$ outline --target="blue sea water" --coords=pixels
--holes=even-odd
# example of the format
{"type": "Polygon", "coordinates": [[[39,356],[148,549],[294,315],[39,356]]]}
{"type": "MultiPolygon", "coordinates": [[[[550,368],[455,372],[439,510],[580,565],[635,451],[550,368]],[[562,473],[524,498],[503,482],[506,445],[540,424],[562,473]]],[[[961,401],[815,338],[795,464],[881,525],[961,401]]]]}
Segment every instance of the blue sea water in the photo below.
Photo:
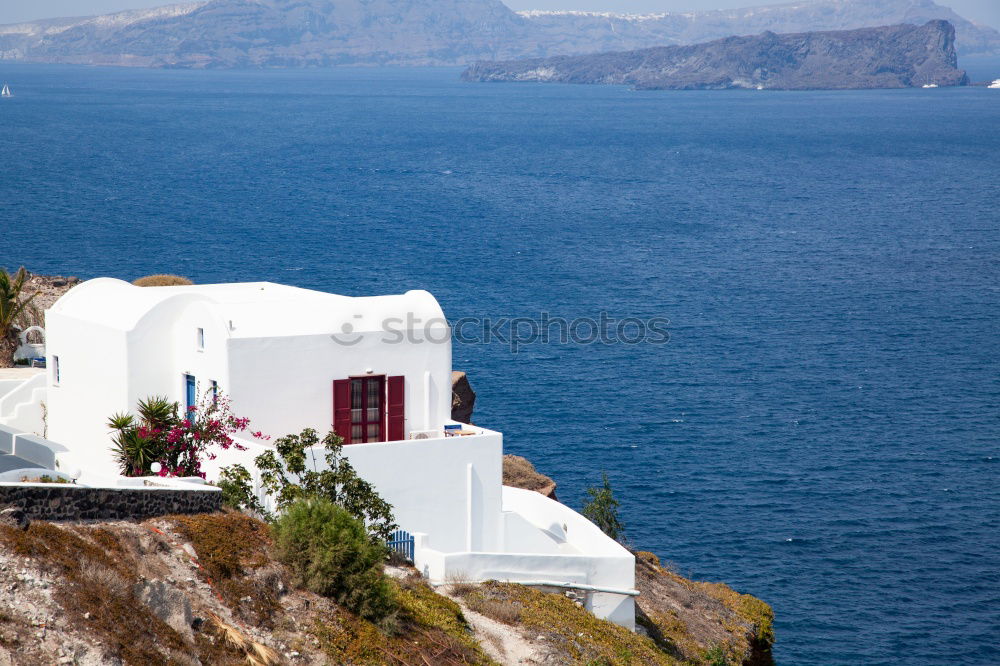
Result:
{"type": "Polygon", "coordinates": [[[238,72],[155,71],[0,65],[17,97],[0,101],[0,266],[26,265],[36,272],[127,278],[167,270],[202,282],[265,279],[359,296],[429,288],[450,316],[668,317],[668,345],[534,344],[513,355],[503,343],[455,345],[455,368],[467,370],[479,395],[476,422],[504,431],[506,450],[527,456],[559,482],[559,498],[577,508],[605,469],[620,500],[629,538],[695,578],[725,581],[774,605],[779,664],[996,664],[1000,655],[1000,91],[977,89],[823,92],[636,92],[618,87],[460,83],[455,69],[238,72]]]}

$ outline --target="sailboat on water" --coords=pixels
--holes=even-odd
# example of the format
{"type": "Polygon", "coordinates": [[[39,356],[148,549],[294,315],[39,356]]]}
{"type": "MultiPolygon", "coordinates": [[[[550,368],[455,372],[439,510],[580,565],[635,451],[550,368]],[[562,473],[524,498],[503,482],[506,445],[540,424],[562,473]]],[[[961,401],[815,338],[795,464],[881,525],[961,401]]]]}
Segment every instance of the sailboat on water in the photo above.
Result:
{"type": "Polygon", "coordinates": [[[2,89],[0,92],[0,97],[12,97],[12,94],[8,85],[4,82],[2,89]]]}

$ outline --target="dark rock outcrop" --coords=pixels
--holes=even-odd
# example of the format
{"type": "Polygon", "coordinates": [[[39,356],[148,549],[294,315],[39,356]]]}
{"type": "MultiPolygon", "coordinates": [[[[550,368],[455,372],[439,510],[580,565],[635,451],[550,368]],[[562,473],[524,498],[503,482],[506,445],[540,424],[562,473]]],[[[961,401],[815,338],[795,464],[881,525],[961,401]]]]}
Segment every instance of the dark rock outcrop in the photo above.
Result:
{"type": "Polygon", "coordinates": [[[758,36],[732,37],[698,45],[654,48],[627,52],[475,64],[463,73],[463,79],[471,81],[522,81],[580,83],[626,84],[645,89],[717,89],[742,88],[797,90],[808,89],[852,89],[917,87],[929,83],[945,86],[965,85],[969,81],[964,71],[957,68],[953,25],[936,19],[923,26],[901,25],[845,31],[803,33],[779,35],[768,31],[758,36]]]}
{"type": "Polygon", "coordinates": [[[617,51],[701,42],[737,34],[751,34],[766,30],[779,33],[851,29],[901,23],[922,24],[933,19],[946,19],[956,26],[960,53],[1000,53],[1000,32],[974,24],[930,0],[823,0],[738,10],[632,15],[586,12],[514,12],[497,0],[209,0],[91,17],[53,19],[0,27],[0,60],[77,64],[191,68],[328,66],[358,64],[407,65],[449,65],[494,60],[617,51]]]}
{"type": "Polygon", "coordinates": [[[452,420],[462,423],[471,424],[474,410],[476,395],[469,382],[466,373],[458,371],[452,371],[452,401],[451,416],[452,420]]]}

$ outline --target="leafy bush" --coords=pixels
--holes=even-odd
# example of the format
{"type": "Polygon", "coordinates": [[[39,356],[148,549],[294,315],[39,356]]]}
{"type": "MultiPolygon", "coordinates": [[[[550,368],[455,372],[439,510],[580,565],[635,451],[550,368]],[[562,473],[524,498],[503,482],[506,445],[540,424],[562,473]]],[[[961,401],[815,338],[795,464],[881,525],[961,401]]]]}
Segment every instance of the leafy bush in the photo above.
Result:
{"type": "Polygon", "coordinates": [[[297,584],[313,592],[333,599],[342,606],[368,620],[385,626],[392,623],[398,604],[389,582],[382,571],[382,565],[388,555],[386,544],[370,539],[364,524],[343,508],[324,498],[313,497],[293,501],[273,526],[273,536],[276,554],[292,571],[297,584]]]}
{"type": "Polygon", "coordinates": [[[258,498],[253,488],[251,475],[245,467],[239,464],[236,464],[222,468],[219,478],[215,483],[221,490],[223,505],[238,510],[244,510],[261,518],[269,519],[270,515],[258,498]]]}
{"type": "Polygon", "coordinates": [[[618,514],[619,503],[614,497],[607,474],[602,472],[603,484],[600,488],[591,487],[586,490],[591,498],[583,508],[582,514],[602,530],[608,537],[620,542],[624,537],[624,526],[621,521],[618,514]]]}
{"type": "Polygon", "coordinates": [[[132,284],[136,286],[145,287],[170,286],[178,286],[191,285],[194,283],[187,278],[175,275],[167,274],[155,274],[136,279],[132,284]]]}
{"type": "MultiPolygon", "coordinates": [[[[315,429],[307,428],[297,435],[290,435],[275,440],[275,451],[265,451],[254,460],[261,473],[261,482],[267,493],[273,497],[280,512],[299,500],[309,498],[322,498],[342,507],[352,516],[360,520],[376,538],[385,542],[398,527],[394,522],[391,505],[381,498],[371,485],[359,477],[343,453],[343,439],[331,431],[322,441],[326,451],[325,456],[326,469],[319,471],[315,457],[306,450],[317,447],[320,442],[315,429]]],[[[233,473],[240,475],[246,473],[244,469],[233,473]]]]}

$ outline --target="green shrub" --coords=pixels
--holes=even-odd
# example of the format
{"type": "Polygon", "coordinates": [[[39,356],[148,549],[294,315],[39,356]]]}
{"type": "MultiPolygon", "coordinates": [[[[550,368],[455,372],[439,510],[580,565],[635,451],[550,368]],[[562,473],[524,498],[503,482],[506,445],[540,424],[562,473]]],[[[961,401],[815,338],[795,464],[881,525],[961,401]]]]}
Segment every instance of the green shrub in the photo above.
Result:
{"type": "Polygon", "coordinates": [[[136,286],[145,287],[168,286],[179,286],[192,285],[193,283],[190,279],[176,275],[166,274],[155,274],[136,279],[132,284],[136,286]]]}
{"type": "Polygon", "coordinates": [[[254,491],[251,474],[243,465],[236,464],[222,468],[216,484],[221,490],[222,500],[223,505],[236,510],[243,510],[262,519],[270,521],[274,518],[265,508],[254,491]]]}
{"type": "Polygon", "coordinates": [[[382,498],[371,484],[359,477],[343,452],[343,439],[331,431],[323,438],[325,469],[318,470],[313,450],[321,443],[315,429],[307,428],[299,434],[291,434],[274,441],[274,450],[266,451],[255,458],[255,463],[261,474],[261,483],[266,492],[275,502],[277,509],[281,511],[294,502],[311,497],[324,498],[346,509],[350,515],[362,521],[374,538],[386,541],[398,527],[394,521],[391,505],[382,498]]]}
{"type": "Polygon", "coordinates": [[[370,539],[363,522],[355,518],[345,509],[323,498],[313,497],[293,502],[273,525],[273,538],[277,557],[291,569],[298,585],[315,593],[334,599],[337,603],[367,620],[386,626],[393,623],[398,604],[389,581],[381,570],[389,553],[385,544],[370,539]]]}
{"type": "Polygon", "coordinates": [[[620,542],[624,539],[624,527],[618,515],[619,503],[613,493],[607,474],[603,472],[602,476],[603,482],[600,488],[591,487],[586,490],[591,498],[583,508],[582,514],[597,526],[609,537],[620,542]]]}

